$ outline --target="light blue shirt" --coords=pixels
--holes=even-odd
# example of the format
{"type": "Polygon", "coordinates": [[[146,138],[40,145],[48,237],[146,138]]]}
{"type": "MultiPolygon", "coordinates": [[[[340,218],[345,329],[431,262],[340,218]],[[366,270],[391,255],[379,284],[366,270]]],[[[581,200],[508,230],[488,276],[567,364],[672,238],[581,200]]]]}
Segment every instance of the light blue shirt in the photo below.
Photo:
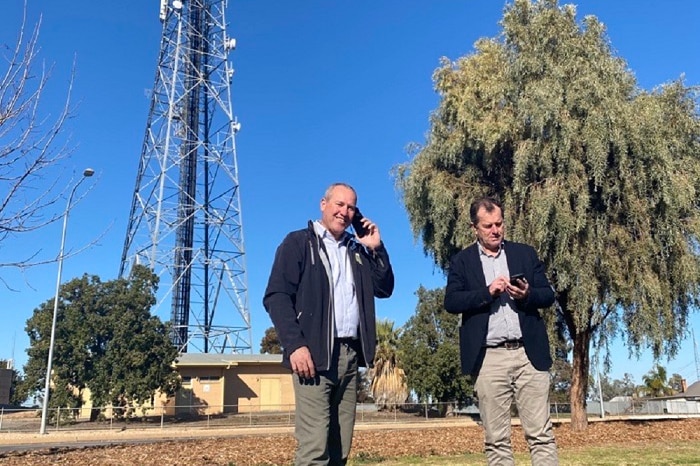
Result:
{"type": "MultiPolygon", "coordinates": [[[[493,346],[506,340],[518,340],[522,338],[522,333],[516,306],[514,301],[507,292],[503,292],[491,304],[486,342],[486,346],[493,346]]],[[[506,253],[503,242],[496,255],[489,255],[483,248],[481,244],[477,243],[483,271],[487,286],[489,286],[497,277],[502,275],[506,277],[510,276],[506,257],[506,253]]]]}
{"type": "Polygon", "coordinates": [[[315,232],[321,237],[328,254],[328,260],[330,264],[331,274],[334,319],[335,323],[335,337],[342,338],[358,338],[359,310],[356,294],[354,276],[349,258],[347,244],[351,237],[346,232],[338,242],[319,221],[314,221],[315,232]]]}

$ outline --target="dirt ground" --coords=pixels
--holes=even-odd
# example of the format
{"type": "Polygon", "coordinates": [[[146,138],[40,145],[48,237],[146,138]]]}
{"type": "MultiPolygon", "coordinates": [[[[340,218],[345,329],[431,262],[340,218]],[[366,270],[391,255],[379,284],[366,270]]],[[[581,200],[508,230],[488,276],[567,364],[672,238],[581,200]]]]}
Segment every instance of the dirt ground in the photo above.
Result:
{"type": "MultiPolygon", "coordinates": [[[[290,433],[269,435],[251,435],[229,438],[205,438],[190,440],[173,440],[154,443],[89,447],[75,449],[62,447],[24,452],[0,453],[0,464],[24,466],[49,465],[93,466],[97,465],[184,466],[239,466],[288,465],[292,463],[295,441],[290,433]]],[[[399,428],[356,431],[351,457],[382,459],[403,456],[451,455],[482,452],[483,433],[479,426],[447,426],[416,429],[403,429],[399,428]]],[[[555,430],[558,446],[563,450],[595,445],[630,445],[664,441],[700,441],[700,419],[617,421],[591,423],[584,433],[572,432],[568,424],[556,425],[555,430]]],[[[513,427],[513,443],[516,451],[526,452],[526,445],[519,427],[513,427]]]]}

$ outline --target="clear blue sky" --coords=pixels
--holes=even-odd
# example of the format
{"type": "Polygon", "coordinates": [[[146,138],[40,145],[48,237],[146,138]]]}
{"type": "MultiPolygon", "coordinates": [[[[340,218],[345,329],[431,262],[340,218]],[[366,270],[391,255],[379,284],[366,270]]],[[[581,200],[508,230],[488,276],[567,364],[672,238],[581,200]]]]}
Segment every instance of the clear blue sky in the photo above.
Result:
{"type": "MultiPolygon", "coordinates": [[[[379,301],[378,314],[401,325],[414,313],[418,286],[442,287],[446,280],[414,239],[389,170],[408,159],[405,148],[411,142],[423,143],[430,113],[439,103],[430,79],[442,56],[454,59],[472,52],[476,39],[498,35],[504,1],[448,0],[393,0],[344,2],[239,0],[228,2],[229,33],[238,40],[232,57],[236,72],[233,82],[234,111],[242,125],[237,142],[254,352],[270,322],[260,303],[275,249],[288,231],[302,227],[308,219],[318,218],[318,202],[327,184],[341,179],[356,187],[363,212],[378,224],[394,264],[397,285],[392,299],[379,301]]],[[[70,215],[66,249],[74,251],[100,237],[98,245],[64,261],[63,282],[89,272],[105,280],[116,279],[149,106],[148,91],[153,86],[161,29],[158,14],[159,1],[107,2],[76,0],[69,2],[29,2],[29,23],[43,15],[40,39],[41,58],[55,67],[42,107],[44,114],[56,114],[62,104],[73,60],[77,69],[73,99],[79,108],[66,129],[76,150],[63,165],[62,180],[90,165],[96,172],[93,189],[70,215]]],[[[649,89],[685,74],[687,84],[700,84],[699,27],[700,3],[694,0],[636,0],[618,1],[577,1],[579,18],[592,13],[607,25],[612,46],[628,63],[642,88],[649,89]]],[[[37,306],[53,297],[57,268],[54,263],[21,273],[8,269],[0,270],[2,277],[15,291],[0,287],[3,305],[0,333],[0,358],[14,358],[19,369],[26,361],[27,336],[23,327],[37,306]]],[[[3,256],[41,248],[44,258],[58,255],[61,225],[55,225],[32,237],[1,244],[3,256]]],[[[615,348],[611,378],[630,371],[638,383],[653,364],[649,355],[629,361],[626,349],[619,345],[615,348]]],[[[6,0],[0,22],[0,44],[13,44],[19,27],[24,0],[6,0]]],[[[661,360],[670,374],[678,372],[692,382],[697,379],[693,343],[689,337],[674,361],[661,360]]],[[[692,324],[700,339],[700,319],[693,313],[692,324]]],[[[167,321],[168,312],[158,314],[167,321]]]]}

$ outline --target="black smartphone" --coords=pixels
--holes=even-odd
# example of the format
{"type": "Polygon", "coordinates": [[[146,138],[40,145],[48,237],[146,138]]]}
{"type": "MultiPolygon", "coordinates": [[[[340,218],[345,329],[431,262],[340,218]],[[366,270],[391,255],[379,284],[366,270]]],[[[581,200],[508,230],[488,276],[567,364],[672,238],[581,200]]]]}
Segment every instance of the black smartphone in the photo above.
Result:
{"type": "Polygon", "coordinates": [[[510,276],[510,284],[514,286],[519,287],[519,283],[516,281],[520,280],[524,280],[524,274],[522,273],[517,273],[510,276]]]}
{"type": "Polygon", "coordinates": [[[354,229],[357,236],[362,238],[368,232],[362,223],[363,216],[359,209],[356,206],[354,215],[352,221],[352,225],[354,229]]]}

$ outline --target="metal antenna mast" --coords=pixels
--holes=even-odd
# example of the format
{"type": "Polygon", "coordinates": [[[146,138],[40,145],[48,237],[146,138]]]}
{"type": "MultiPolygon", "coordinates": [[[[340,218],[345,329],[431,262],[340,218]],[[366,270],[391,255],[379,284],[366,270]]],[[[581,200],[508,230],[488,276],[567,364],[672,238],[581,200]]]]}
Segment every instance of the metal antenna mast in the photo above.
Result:
{"type": "Polygon", "coordinates": [[[228,59],[229,53],[235,49],[235,40],[227,35],[225,16],[227,0],[161,0],[160,17],[163,27],[161,44],[148,118],[120,266],[120,277],[128,273],[134,264],[148,265],[160,278],[157,312],[170,304],[173,343],[183,352],[188,351],[188,346],[201,352],[243,352],[251,350],[251,334],[235,136],[240,127],[232,112],[231,83],[234,71],[228,59]],[[221,325],[214,325],[215,316],[221,325]]]}

